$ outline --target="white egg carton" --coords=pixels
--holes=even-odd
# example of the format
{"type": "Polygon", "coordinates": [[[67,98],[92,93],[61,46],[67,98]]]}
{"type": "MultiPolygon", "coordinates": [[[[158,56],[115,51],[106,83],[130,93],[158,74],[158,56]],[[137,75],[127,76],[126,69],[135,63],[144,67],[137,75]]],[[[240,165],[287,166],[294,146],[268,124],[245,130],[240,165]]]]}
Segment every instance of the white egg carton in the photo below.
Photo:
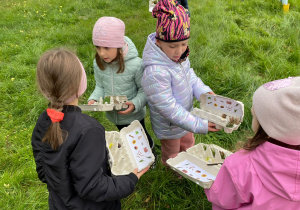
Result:
{"type": "Polygon", "coordinates": [[[127,100],[127,96],[123,95],[125,96],[106,96],[106,98],[110,97],[109,103],[107,102],[103,102],[103,98],[101,96],[99,100],[100,101],[93,103],[95,104],[87,105],[89,104],[79,105],[79,107],[84,111],[105,111],[120,110],[124,108],[128,108],[128,105],[126,104],[127,100]]]}
{"type": "Polygon", "coordinates": [[[167,164],[169,164],[171,168],[183,176],[199,185],[204,188],[209,189],[213,183],[220,169],[221,165],[228,156],[232,154],[232,153],[216,145],[212,144],[206,144],[200,143],[190,148],[185,152],[181,152],[175,157],[167,160],[167,164]]]}
{"type": "Polygon", "coordinates": [[[237,130],[243,120],[244,114],[244,105],[242,102],[218,95],[202,94],[200,97],[200,109],[195,107],[191,113],[216,124],[216,129],[224,129],[224,132],[228,133],[232,133],[233,130],[237,130]]]}
{"type": "Polygon", "coordinates": [[[127,127],[122,128],[120,132],[114,131],[105,131],[106,140],[106,144],[108,151],[109,159],[109,163],[111,168],[112,174],[117,175],[126,175],[133,171],[136,167],[140,171],[149,166],[154,162],[155,158],[148,142],[147,136],[142,126],[139,121],[135,120],[127,127]]]}
{"type": "Polygon", "coordinates": [[[152,12],[153,9],[159,0],[149,0],[149,12],[152,12]]]}

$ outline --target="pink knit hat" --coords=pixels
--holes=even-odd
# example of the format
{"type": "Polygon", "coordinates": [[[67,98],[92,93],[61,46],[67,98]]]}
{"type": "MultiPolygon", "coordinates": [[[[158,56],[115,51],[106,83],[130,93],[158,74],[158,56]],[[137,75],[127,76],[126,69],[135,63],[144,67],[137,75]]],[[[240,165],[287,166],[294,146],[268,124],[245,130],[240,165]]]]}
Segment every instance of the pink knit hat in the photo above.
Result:
{"type": "Polygon", "coordinates": [[[113,17],[100,17],[102,18],[98,19],[94,26],[93,31],[93,35],[92,39],[95,46],[107,47],[116,48],[121,48],[124,46],[125,26],[124,22],[121,20],[117,18],[113,17]]]}
{"type": "Polygon", "coordinates": [[[290,145],[299,145],[300,143],[300,77],[289,78],[283,79],[270,82],[265,84],[256,90],[253,96],[253,105],[252,109],[253,119],[252,126],[254,131],[256,131],[258,127],[258,123],[260,124],[269,137],[290,145]]]}
{"type": "MultiPolygon", "coordinates": [[[[77,58],[80,64],[82,72],[81,79],[81,81],[78,92],[78,97],[79,97],[86,91],[87,87],[87,79],[85,70],[82,64],[78,58],[77,58]]],[[[75,94],[64,102],[66,103],[64,104],[67,104],[71,102],[76,98],[77,98],[76,94],[75,94]]]]}
{"type": "Polygon", "coordinates": [[[185,40],[190,38],[190,20],[188,11],[183,7],[175,0],[160,0],[153,9],[152,12],[153,17],[157,18],[156,35],[156,39],[167,42],[176,42],[185,40]]]}

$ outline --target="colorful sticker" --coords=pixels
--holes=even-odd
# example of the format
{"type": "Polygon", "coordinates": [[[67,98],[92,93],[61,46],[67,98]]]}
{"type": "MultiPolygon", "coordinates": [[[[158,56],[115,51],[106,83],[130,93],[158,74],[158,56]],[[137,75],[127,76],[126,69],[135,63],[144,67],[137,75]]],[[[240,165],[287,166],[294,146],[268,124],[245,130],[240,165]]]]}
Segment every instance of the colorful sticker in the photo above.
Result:
{"type": "Polygon", "coordinates": [[[229,99],[218,96],[207,96],[206,99],[206,106],[209,107],[219,110],[223,112],[233,113],[233,114],[242,116],[243,114],[243,109],[239,104],[238,102],[232,99],[229,99]],[[212,101],[213,99],[213,103],[212,101]]]}
{"type": "Polygon", "coordinates": [[[147,167],[152,160],[152,153],[150,148],[147,142],[148,141],[144,134],[139,126],[138,128],[132,131],[126,135],[126,138],[129,143],[131,150],[132,153],[138,166],[139,170],[143,169],[143,168],[147,167]]]}
{"type": "Polygon", "coordinates": [[[188,160],[184,160],[184,161],[174,166],[176,168],[189,176],[202,182],[208,182],[212,180],[215,180],[216,177],[188,160]]]}

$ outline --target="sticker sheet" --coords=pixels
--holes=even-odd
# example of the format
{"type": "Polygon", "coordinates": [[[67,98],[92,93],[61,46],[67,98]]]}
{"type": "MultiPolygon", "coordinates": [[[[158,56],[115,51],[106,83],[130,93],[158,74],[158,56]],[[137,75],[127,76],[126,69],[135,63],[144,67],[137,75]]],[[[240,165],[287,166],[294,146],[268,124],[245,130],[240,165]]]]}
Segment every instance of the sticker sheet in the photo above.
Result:
{"type": "Polygon", "coordinates": [[[191,177],[202,182],[208,182],[214,180],[215,180],[216,177],[213,175],[204,170],[195,164],[191,162],[188,160],[184,160],[184,161],[174,166],[174,167],[191,177]]]}
{"type": "Polygon", "coordinates": [[[211,95],[207,95],[206,98],[206,106],[211,107],[218,110],[227,112],[242,116],[243,114],[241,105],[234,100],[211,95]]]}
{"type": "Polygon", "coordinates": [[[126,139],[128,140],[132,153],[138,165],[139,171],[148,166],[149,164],[152,160],[152,155],[151,157],[152,152],[147,142],[148,141],[144,135],[141,128],[139,127],[138,127],[126,135],[126,139]]]}

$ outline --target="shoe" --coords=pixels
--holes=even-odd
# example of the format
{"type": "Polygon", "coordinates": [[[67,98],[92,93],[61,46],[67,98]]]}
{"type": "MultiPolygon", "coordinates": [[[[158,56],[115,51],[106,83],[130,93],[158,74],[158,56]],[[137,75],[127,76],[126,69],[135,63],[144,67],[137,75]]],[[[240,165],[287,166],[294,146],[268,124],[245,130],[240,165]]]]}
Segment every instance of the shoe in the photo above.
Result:
{"type": "Polygon", "coordinates": [[[157,158],[156,152],[154,148],[152,148],[152,152],[155,158],[154,162],[153,162],[151,166],[150,164],[150,170],[154,170],[156,168],[156,164],[157,158]]]}
{"type": "Polygon", "coordinates": [[[149,135],[148,140],[151,150],[153,150],[154,146],[154,142],[152,138],[151,138],[149,135]]]}

